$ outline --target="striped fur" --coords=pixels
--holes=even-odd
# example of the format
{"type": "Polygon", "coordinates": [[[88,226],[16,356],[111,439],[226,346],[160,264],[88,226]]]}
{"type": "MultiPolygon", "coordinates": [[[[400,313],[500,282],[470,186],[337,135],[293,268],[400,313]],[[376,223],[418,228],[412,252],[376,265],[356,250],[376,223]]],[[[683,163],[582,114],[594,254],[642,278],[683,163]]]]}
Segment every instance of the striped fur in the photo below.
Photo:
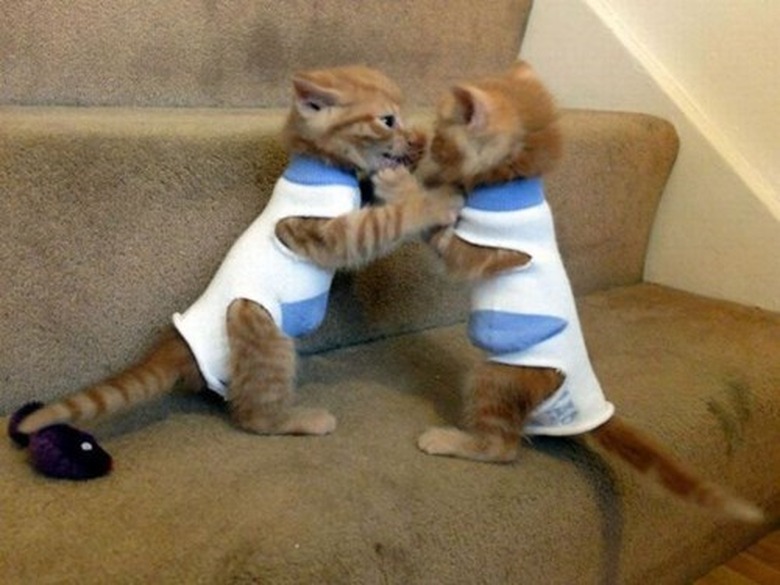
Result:
{"type": "MultiPolygon", "coordinates": [[[[460,197],[446,195],[442,196],[418,196],[410,195],[381,205],[364,208],[356,212],[331,219],[301,218],[288,218],[277,223],[276,233],[280,240],[293,251],[311,259],[319,265],[330,268],[356,268],[377,257],[387,254],[402,242],[429,229],[452,224],[457,216],[457,211],[462,202],[460,197]]],[[[376,180],[376,194],[381,198],[385,184],[383,177],[387,174],[380,171],[376,180]]]]}
{"type": "MultiPolygon", "coordinates": [[[[298,73],[293,80],[293,104],[283,130],[283,139],[290,153],[309,155],[365,176],[394,165],[416,163],[424,152],[425,135],[405,128],[400,115],[401,94],[396,85],[379,72],[359,66],[298,73]]],[[[231,414],[238,427],[258,433],[326,434],[335,428],[335,418],[322,409],[299,409],[293,406],[295,355],[292,341],[279,331],[263,308],[244,299],[231,304],[226,315],[231,356],[231,381],[228,396],[231,414]]],[[[450,201],[436,201],[420,197],[361,210],[329,221],[293,217],[279,224],[279,235],[294,250],[329,268],[354,267],[390,250],[398,241],[431,227],[451,223],[457,214],[450,201]]],[[[143,359],[116,376],[41,408],[19,422],[18,431],[29,434],[54,423],[83,422],[114,413],[170,391],[178,385],[197,390],[205,385],[187,345],[173,329],[143,359]]]]}
{"type": "Polygon", "coordinates": [[[18,431],[29,434],[49,425],[68,422],[79,423],[115,413],[130,405],[146,401],[168,392],[178,384],[193,390],[203,387],[203,382],[193,356],[184,340],[171,327],[162,337],[154,349],[138,362],[126,370],[104,381],[35,411],[19,424],[18,431]]]}
{"type": "MultiPolygon", "coordinates": [[[[441,102],[429,156],[421,162],[418,175],[425,186],[436,191],[469,189],[475,185],[498,183],[521,177],[537,176],[553,168],[561,153],[560,135],[552,99],[527,64],[520,63],[504,75],[458,85],[441,102]]],[[[418,446],[429,454],[454,456],[483,461],[505,462],[514,460],[517,455],[526,416],[546,398],[553,394],[563,381],[563,375],[550,369],[521,367],[486,362],[477,367],[466,387],[462,428],[432,428],[419,437],[418,446]]],[[[666,451],[617,415],[585,436],[675,496],[717,514],[752,522],[763,519],[762,512],[750,503],[728,494],[721,488],[700,478],[666,451]]],[[[438,231],[431,239],[432,245],[442,257],[449,272],[466,279],[477,280],[529,262],[529,256],[512,251],[475,246],[458,238],[450,227],[438,231]]]]}
{"type": "Polygon", "coordinates": [[[513,250],[496,248],[492,249],[466,242],[456,236],[452,228],[448,227],[436,231],[430,239],[430,244],[438,252],[445,264],[448,274],[460,279],[470,281],[491,277],[503,271],[526,266],[532,258],[527,254],[513,250]]]}
{"type": "Polygon", "coordinates": [[[700,477],[690,468],[677,460],[664,447],[619,416],[614,416],[600,427],[590,432],[588,436],[608,452],[616,456],[645,477],[685,501],[719,515],[749,522],[763,522],[764,513],[753,504],[731,494],[721,487],[700,477]]]}

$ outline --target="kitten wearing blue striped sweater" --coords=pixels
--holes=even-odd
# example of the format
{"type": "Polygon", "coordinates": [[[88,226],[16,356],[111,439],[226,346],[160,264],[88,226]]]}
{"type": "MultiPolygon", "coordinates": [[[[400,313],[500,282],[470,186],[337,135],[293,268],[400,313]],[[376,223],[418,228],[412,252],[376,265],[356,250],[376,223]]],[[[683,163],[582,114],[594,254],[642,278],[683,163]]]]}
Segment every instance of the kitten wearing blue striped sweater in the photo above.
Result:
{"type": "Polygon", "coordinates": [[[465,195],[466,201],[455,224],[432,232],[430,241],[450,273],[472,283],[471,312],[468,326],[470,341],[488,354],[471,375],[464,394],[464,414],[461,428],[439,427],[427,430],[418,440],[419,448],[429,454],[493,462],[515,461],[522,435],[589,436],[606,449],[680,498],[720,514],[747,521],[761,521],[762,511],[702,479],[615,413],[614,407],[605,397],[588,357],[570,284],[557,247],[552,215],[544,195],[542,178],[560,159],[562,139],[554,100],[529,65],[521,61],[504,74],[458,84],[441,99],[431,145],[418,170],[417,179],[404,170],[382,171],[375,186],[385,200],[423,189],[432,195],[465,195]]]}

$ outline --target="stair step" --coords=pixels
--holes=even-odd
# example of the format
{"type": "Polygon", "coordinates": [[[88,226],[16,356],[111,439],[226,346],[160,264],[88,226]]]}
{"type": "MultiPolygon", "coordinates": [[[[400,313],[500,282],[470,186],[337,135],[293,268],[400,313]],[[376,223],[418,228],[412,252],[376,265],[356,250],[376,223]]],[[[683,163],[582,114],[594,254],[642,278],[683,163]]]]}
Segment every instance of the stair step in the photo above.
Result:
{"type": "MultiPolygon", "coordinates": [[[[173,312],[184,309],[203,289],[231,243],[262,208],[287,159],[276,141],[284,110],[241,109],[7,108],[0,108],[0,272],[7,276],[0,290],[0,338],[14,341],[0,348],[0,376],[8,390],[1,399],[7,409],[32,396],[45,399],[114,370],[136,354],[173,312]]],[[[548,180],[549,199],[555,211],[562,249],[577,293],[641,281],[646,244],[656,205],[677,151],[676,135],[670,124],[647,115],[569,111],[562,118],[568,146],[565,162],[548,180]]],[[[300,344],[303,351],[316,351],[396,333],[450,323],[463,318],[466,308],[465,291],[444,278],[433,256],[421,246],[412,246],[357,273],[338,276],[325,327],[300,344]]]]}
{"type": "Polygon", "coordinates": [[[491,0],[489,11],[471,0],[448,0],[445,11],[441,2],[419,1],[390,2],[373,0],[313,3],[309,0],[256,0],[252,2],[196,2],[184,0],[140,4],[133,0],[63,2],[56,0],[18,0],[4,3],[0,27],[0,104],[52,105],[195,106],[281,106],[288,101],[290,75],[295,70],[359,62],[384,70],[406,90],[412,102],[428,102],[455,80],[503,68],[518,56],[532,0],[491,0]]]}

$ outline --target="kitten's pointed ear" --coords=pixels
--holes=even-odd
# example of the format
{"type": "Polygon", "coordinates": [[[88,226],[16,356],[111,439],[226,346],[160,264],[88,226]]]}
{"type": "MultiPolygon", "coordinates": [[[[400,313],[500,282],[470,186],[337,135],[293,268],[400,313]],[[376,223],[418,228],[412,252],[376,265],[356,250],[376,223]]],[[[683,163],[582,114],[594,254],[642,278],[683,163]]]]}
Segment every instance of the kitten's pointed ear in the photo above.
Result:
{"type": "Polygon", "coordinates": [[[455,99],[456,109],[456,113],[460,118],[470,129],[479,131],[487,127],[492,106],[489,95],[476,87],[465,85],[459,85],[452,88],[452,93],[455,99]]]}
{"type": "Polygon", "coordinates": [[[339,93],[335,90],[326,86],[322,83],[304,73],[299,73],[294,75],[292,81],[294,93],[295,106],[300,113],[305,116],[335,105],[339,103],[339,93]]]}
{"type": "Polygon", "coordinates": [[[519,80],[533,78],[535,75],[534,69],[526,61],[522,60],[517,60],[512,66],[509,71],[509,75],[514,78],[519,80]]]}

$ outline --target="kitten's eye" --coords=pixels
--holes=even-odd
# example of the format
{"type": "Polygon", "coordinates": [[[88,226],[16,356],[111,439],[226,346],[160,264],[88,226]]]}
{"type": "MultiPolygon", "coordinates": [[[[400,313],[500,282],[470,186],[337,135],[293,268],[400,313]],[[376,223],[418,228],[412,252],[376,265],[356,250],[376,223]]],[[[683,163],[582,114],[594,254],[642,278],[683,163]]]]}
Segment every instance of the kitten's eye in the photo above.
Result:
{"type": "Polygon", "coordinates": [[[81,443],[80,447],[82,451],[90,451],[93,449],[93,445],[89,442],[86,441],[81,443]]]}
{"type": "Polygon", "coordinates": [[[396,120],[395,116],[391,115],[384,115],[386,116],[381,116],[378,118],[382,124],[386,126],[388,128],[392,128],[396,125],[396,120]]]}
{"type": "Polygon", "coordinates": [[[318,103],[314,101],[309,101],[305,103],[307,107],[315,111],[320,111],[322,106],[318,103]]]}

